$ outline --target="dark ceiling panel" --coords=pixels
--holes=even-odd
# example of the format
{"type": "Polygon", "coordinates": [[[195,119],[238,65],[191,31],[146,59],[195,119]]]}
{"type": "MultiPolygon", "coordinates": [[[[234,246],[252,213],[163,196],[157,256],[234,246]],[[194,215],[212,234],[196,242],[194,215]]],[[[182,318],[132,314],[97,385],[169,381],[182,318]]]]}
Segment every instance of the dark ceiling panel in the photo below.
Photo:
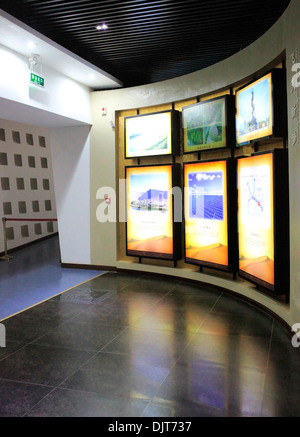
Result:
{"type": "Polygon", "coordinates": [[[64,47],[119,79],[127,86],[141,85],[180,76],[205,68],[230,56],[249,45],[269,29],[282,14],[288,5],[290,0],[206,0],[127,0],[118,1],[112,0],[95,1],[91,0],[66,1],[56,0],[1,0],[0,5],[2,9],[64,47]],[[105,23],[109,27],[105,30],[96,30],[95,25],[105,23]]]}

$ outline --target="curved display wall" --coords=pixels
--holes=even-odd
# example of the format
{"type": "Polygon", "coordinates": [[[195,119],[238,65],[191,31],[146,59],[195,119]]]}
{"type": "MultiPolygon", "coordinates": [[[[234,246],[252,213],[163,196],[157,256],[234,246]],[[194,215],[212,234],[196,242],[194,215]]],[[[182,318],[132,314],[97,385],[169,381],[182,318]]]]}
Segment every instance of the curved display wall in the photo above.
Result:
{"type": "MultiPolygon", "coordinates": [[[[124,116],[121,110],[116,116],[119,175],[126,175],[127,189],[126,223],[118,223],[118,233],[121,241],[126,240],[126,245],[119,244],[118,259],[125,262],[137,263],[147,266],[150,258],[156,259],[155,265],[162,267],[168,265],[165,260],[175,260],[174,269],[187,269],[189,264],[199,266],[202,273],[219,275],[216,271],[231,273],[234,280],[246,279],[256,285],[260,292],[267,292],[288,303],[289,298],[289,203],[287,149],[287,102],[285,58],[281,63],[260,78],[238,89],[237,83],[225,90],[221,96],[208,95],[195,97],[199,103],[181,102],[172,102],[169,109],[164,107],[136,108],[136,115],[124,116]],[[162,169],[171,169],[174,165],[181,168],[182,178],[173,175],[173,183],[169,182],[162,169]],[[173,215],[178,203],[184,207],[179,221],[183,223],[183,236],[179,226],[175,226],[173,215]],[[174,185],[180,188],[180,200],[174,196],[174,206],[170,198],[174,185]],[[177,122],[171,123],[170,114],[176,114],[177,122]],[[128,153],[128,146],[134,147],[134,156],[128,153]],[[170,138],[180,138],[180,142],[175,144],[170,138]],[[278,224],[278,217],[282,218],[282,223],[278,224]],[[236,171],[237,165],[239,170],[237,179],[236,171]],[[237,228],[237,215],[240,219],[237,228]],[[155,155],[153,148],[158,150],[155,155]],[[168,116],[165,120],[161,116],[168,116]]],[[[123,192],[118,192],[118,198],[122,200],[123,192]]]]}
{"type": "MultiPolygon", "coordinates": [[[[300,258],[300,237],[296,234],[300,206],[295,202],[300,181],[296,169],[300,164],[299,139],[297,135],[299,120],[299,89],[290,85],[298,62],[298,45],[300,48],[300,32],[298,25],[300,14],[297,1],[292,1],[284,16],[259,40],[227,60],[201,71],[172,80],[144,86],[118,90],[96,92],[91,95],[93,118],[91,139],[91,265],[139,271],[167,275],[207,283],[239,294],[267,308],[291,325],[300,319],[300,278],[298,265],[300,258]],[[189,264],[185,258],[184,231],[181,235],[184,255],[177,261],[150,259],[129,255],[126,251],[126,213],[125,166],[138,166],[180,164],[182,171],[180,184],[183,188],[183,168],[185,164],[228,160],[230,158],[235,160],[264,152],[272,153],[276,149],[289,154],[289,192],[290,206],[286,205],[285,223],[287,227],[282,251],[290,256],[290,286],[288,291],[288,279],[273,289],[268,286],[269,282],[256,284],[238,273],[234,279],[235,268],[225,269],[203,263],[189,264]],[[285,91],[277,92],[272,73],[267,95],[270,114],[260,114],[259,91],[256,87],[248,100],[248,113],[252,119],[243,122],[243,129],[262,131],[262,135],[243,137],[239,143],[224,145],[221,140],[224,134],[224,116],[215,119],[209,118],[195,122],[192,116],[189,126],[182,124],[180,152],[177,156],[151,156],[128,159],[124,155],[124,121],[127,117],[173,110],[183,113],[188,107],[225,96],[232,96],[272,72],[274,68],[282,71],[286,70],[285,91]],[[100,187],[113,187],[116,193],[115,219],[99,222],[94,212],[103,199],[96,198],[95,194],[100,187]],[[189,153],[184,153],[184,138],[192,140],[194,146],[200,146],[189,153]],[[106,104],[108,114],[112,114],[113,128],[109,118],[101,117],[97,108],[106,104]],[[279,121],[276,111],[288,117],[288,130],[284,119],[279,121]],[[278,299],[276,297],[289,295],[291,299],[278,299]],[[183,129],[192,129],[188,135],[183,129]],[[272,128],[272,132],[267,129],[268,123],[272,128]],[[217,147],[210,147],[214,141],[217,147]],[[288,233],[289,224],[291,239],[288,233]],[[289,242],[290,250],[286,251],[289,242]]],[[[209,226],[207,213],[201,211],[209,199],[217,207],[217,200],[221,202],[219,221],[225,219],[224,199],[210,199],[208,185],[194,183],[195,194],[203,193],[198,210],[195,199],[191,211],[192,218],[202,220],[205,225],[209,226]]],[[[255,201],[257,209],[249,210],[249,214],[260,214],[263,199],[252,192],[250,187],[248,200],[255,201]]],[[[212,196],[221,196],[221,187],[216,185],[212,196]]],[[[219,176],[205,169],[205,177],[219,176]]],[[[243,269],[240,249],[239,269],[241,274],[243,269]]],[[[264,194],[264,200],[271,196],[271,190],[264,194]]],[[[235,216],[232,203],[230,215],[235,216]]],[[[112,208],[108,205],[108,215],[112,208]]],[[[275,220],[278,212],[274,210],[275,220]]]]}

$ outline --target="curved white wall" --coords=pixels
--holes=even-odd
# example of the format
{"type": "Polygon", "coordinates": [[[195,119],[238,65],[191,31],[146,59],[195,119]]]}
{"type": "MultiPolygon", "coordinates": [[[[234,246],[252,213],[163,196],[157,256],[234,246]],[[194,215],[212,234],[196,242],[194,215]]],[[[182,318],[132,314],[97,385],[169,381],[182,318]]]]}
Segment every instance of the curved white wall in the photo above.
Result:
{"type": "Polygon", "coordinates": [[[294,92],[290,92],[290,84],[293,73],[291,70],[292,62],[300,62],[300,0],[292,0],[289,7],[281,18],[264,36],[248,47],[237,54],[211,67],[183,77],[150,85],[109,91],[95,92],[91,95],[93,125],[91,133],[91,264],[113,266],[166,274],[185,278],[194,279],[223,287],[250,298],[265,306],[276,313],[290,325],[300,321],[300,211],[299,193],[300,185],[300,128],[294,147],[291,142],[299,126],[299,112],[296,118],[291,118],[291,108],[295,105],[299,105],[299,88],[294,92]],[[95,196],[99,187],[106,186],[116,188],[116,152],[115,133],[110,126],[111,114],[118,110],[139,108],[182,100],[220,90],[242,81],[269,65],[286,49],[289,122],[290,195],[291,251],[291,300],[289,305],[284,305],[260,293],[250,284],[227,280],[209,275],[183,270],[117,261],[117,223],[99,223],[96,218],[96,209],[99,203],[95,196]],[[100,116],[100,106],[107,106],[107,116],[100,116]]]}

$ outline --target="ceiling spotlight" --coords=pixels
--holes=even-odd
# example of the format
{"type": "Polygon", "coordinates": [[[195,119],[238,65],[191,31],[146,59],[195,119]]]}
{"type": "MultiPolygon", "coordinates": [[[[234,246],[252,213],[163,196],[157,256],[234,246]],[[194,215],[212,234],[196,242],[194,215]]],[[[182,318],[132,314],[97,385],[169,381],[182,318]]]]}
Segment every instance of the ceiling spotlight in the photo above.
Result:
{"type": "Polygon", "coordinates": [[[89,74],[89,78],[90,80],[94,80],[95,79],[95,75],[93,74],[89,74]]]}
{"type": "Polygon", "coordinates": [[[36,48],[37,44],[32,41],[30,41],[27,43],[27,47],[30,49],[32,49],[36,48]]]}
{"type": "Polygon", "coordinates": [[[97,25],[96,28],[98,30],[105,30],[109,27],[104,23],[100,25],[97,25]]]}

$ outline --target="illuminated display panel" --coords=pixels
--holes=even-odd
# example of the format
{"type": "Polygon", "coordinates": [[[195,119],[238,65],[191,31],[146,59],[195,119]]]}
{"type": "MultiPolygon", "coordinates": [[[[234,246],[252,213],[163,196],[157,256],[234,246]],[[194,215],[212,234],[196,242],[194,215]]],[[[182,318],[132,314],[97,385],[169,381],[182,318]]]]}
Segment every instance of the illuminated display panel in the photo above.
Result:
{"type": "MultiPolygon", "coordinates": [[[[229,227],[228,216],[228,207],[229,203],[228,194],[228,173],[229,160],[190,163],[184,164],[184,188],[185,238],[185,258],[186,262],[194,264],[205,265],[224,270],[232,270],[234,262],[233,256],[237,256],[235,249],[229,251],[228,244],[229,227]]],[[[232,239],[233,246],[236,243],[236,225],[235,227],[232,239]]],[[[236,192],[236,185],[233,185],[232,198],[236,192]]],[[[230,201],[235,212],[236,203],[230,201]]],[[[230,160],[230,169],[232,170],[234,163],[230,160]]],[[[233,173],[231,170],[230,177],[234,183],[233,173]]]]}
{"type": "Polygon", "coordinates": [[[288,149],[276,149],[271,152],[265,152],[257,153],[249,157],[239,158],[237,170],[238,178],[238,213],[239,235],[239,275],[259,286],[277,295],[285,295],[287,301],[289,299],[290,273],[289,221],[288,154],[288,149]]]}
{"type": "Polygon", "coordinates": [[[143,157],[152,156],[177,154],[178,138],[178,111],[170,111],[172,110],[155,113],[138,115],[135,116],[125,117],[124,121],[125,125],[125,158],[143,157]]]}
{"type": "Polygon", "coordinates": [[[241,145],[259,139],[273,135],[273,108],[272,85],[272,74],[269,73],[258,80],[241,89],[236,92],[236,102],[237,108],[236,121],[237,143],[241,145]]]}
{"type": "Polygon", "coordinates": [[[260,283],[270,289],[274,289],[275,281],[274,256],[274,204],[273,167],[273,153],[267,153],[240,159],[238,159],[238,206],[239,242],[239,270],[242,275],[246,275],[249,279],[255,279],[260,283]]]}
{"type": "Polygon", "coordinates": [[[127,234],[126,238],[127,250],[127,255],[175,260],[178,257],[177,244],[174,239],[173,206],[173,199],[172,194],[174,165],[168,165],[126,167],[127,205],[127,234]]]}
{"type": "Polygon", "coordinates": [[[198,152],[198,151],[224,148],[231,146],[234,140],[234,96],[224,96],[208,100],[182,108],[183,145],[183,149],[184,153],[198,152]]]}

